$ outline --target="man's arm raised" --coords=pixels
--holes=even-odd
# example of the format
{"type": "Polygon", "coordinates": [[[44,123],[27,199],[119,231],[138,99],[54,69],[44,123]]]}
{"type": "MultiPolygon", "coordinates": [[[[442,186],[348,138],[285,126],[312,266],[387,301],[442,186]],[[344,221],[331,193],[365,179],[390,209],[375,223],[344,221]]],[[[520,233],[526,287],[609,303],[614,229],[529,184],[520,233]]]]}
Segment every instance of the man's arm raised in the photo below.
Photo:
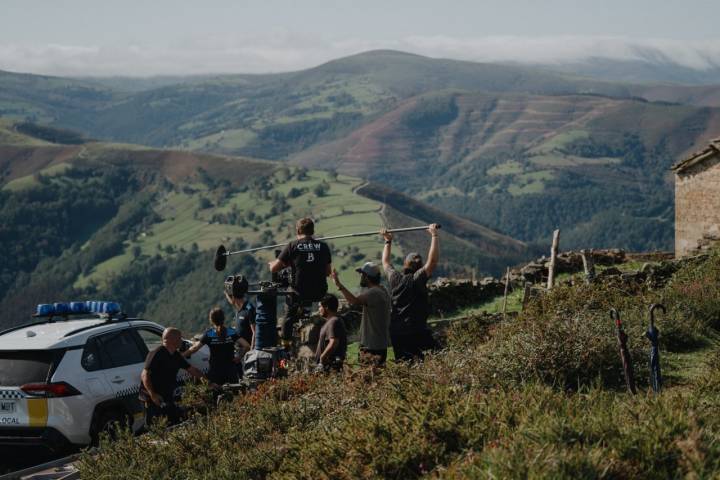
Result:
{"type": "Polygon", "coordinates": [[[439,255],[438,227],[437,224],[432,224],[428,227],[428,231],[431,236],[431,243],[428,254],[426,263],[423,268],[427,276],[430,277],[438,263],[439,255]]]}
{"type": "Polygon", "coordinates": [[[333,269],[331,276],[336,286],[348,303],[352,305],[363,304],[365,303],[362,298],[357,297],[350,292],[340,281],[337,271],[333,269]]]}
{"type": "Polygon", "coordinates": [[[382,256],[382,260],[383,270],[387,272],[388,270],[392,268],[391,259],[391,245],[393,238],[392,233],[387,231],[387,229],[382,229],[381,234],[385,240],[385,244],[383,250],[382,256]]]}

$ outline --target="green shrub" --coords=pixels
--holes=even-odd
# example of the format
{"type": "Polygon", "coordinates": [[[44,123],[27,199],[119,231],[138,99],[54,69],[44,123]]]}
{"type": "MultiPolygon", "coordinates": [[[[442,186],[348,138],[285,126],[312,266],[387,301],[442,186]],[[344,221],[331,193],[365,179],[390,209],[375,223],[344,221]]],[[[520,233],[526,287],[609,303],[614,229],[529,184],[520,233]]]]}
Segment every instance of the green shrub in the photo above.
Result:
{"type": "Polygon", "coordinates": [[[677,320],[684,323],[688,323],[697,331],[705,331],[709,329],[720,330],[720,249],[715,249],[705,261],[689,262],[674,275],[670,284],[666,289],[666,300],[668,305],[672,305],[677,316],[677,320]]]}
{"type": "Polygon", "coordinates": [[[643,338],[644,326],[642,322],[643,301],[633,302],[621,291],[609,286],[599,285],[584,286],[560,286],[534,301],[517,319],[501,323],[495,330],[490,340],[481,347],[482,353],[479,358],[479,367],[489,374],[506,382],[523,382],[537,380],[566,389],[574,389],[600,381],[604,385],[616,387],[624,385],[624,377],[618,349],[614,324],[609,315],[610,307],[618,308],[628,337],[628,348],[634,361],[636,382],[640,385],[644,385],[647,374],[645,351],[649,343],[643,338]]]}
{"type": "MultiPolygon", "coordinates": [[[[359,369],[345,371],[343,375],[296,376],[264,384],[256,393],[243,395],[208,416],[197,415],[189,425],[140,437],[125,436],[116,445],[105,444],[98,454],[83,456],[79,463],[83,478],[114,478],[120,475],[136,478],[404,478],[718,478],[720,468],[720,349],[710,355],[698,378],[680,387],[669,386],[658,396],[646,389],[635,396],[605,388],[624,385],[613,325],[607,312],[611,306],[621,310],[639,383],[645,383],[648,342],[642,336],[646,326],[648,304],[665,299],[671,311],[657,323],[666,332],[674,314],[670,289],[654,292],[639,286],[596,285],[575,287],[559,287],[530,306],[516,319],[494,324],[481,317],[449,329],[447,348],[418,365],[390,364],[383,370],[359,369]]],[[[203,390],[194,391],[191,403],[202,406],[208,402],[203,390]]]]}
{"type": "Polygon", "coordinates": [[[476,346],[487,341],[490,337],[499,317],[491,315],[472,315],[464,320],[452,322],[446,329],[446,341],[451,347],[462,351],[476,346]]]}

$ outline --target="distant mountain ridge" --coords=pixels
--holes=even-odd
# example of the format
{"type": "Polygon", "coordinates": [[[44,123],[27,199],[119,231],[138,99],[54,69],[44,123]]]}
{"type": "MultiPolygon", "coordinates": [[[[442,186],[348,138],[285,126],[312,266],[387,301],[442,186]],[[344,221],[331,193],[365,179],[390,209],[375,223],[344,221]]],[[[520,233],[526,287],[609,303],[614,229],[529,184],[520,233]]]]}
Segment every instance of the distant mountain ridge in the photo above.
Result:
{"type": "Polygon", "coordinates": [[[667,166],[719,133],[718,109],[707,105],[720,105],[720,87],[635,84],[599,80],[537,67],[493,64],[431,58],[383,49],[342,58],[303,71],[264,75],[225,75],[188,78],[174,84],[167,79],[133,85],[127,78],[108,82],[0,74],[0,116],[76,129],[91,137],[178,150],[271,159],[314,168],[331,168],[382,183],[443,210],[458,214],[527,243],[542,242],[555,227],[564,228],[569,245],[636,248],[666,248],[672,240],[672,199],[667,166]]]}

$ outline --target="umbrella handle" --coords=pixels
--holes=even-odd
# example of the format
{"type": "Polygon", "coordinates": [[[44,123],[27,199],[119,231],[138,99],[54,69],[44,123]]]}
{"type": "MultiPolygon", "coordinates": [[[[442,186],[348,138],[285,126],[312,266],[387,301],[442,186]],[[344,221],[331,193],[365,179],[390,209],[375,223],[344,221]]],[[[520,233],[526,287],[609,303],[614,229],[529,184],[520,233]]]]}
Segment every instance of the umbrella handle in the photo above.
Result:
{"type": "Polygon", "coordinates": [[[615,308],[611,308],[609,314],[610,312],[610,318],[614,321],[617,328],[621,328],[622,324],[619,313],[615,308]]]}
{"type": "Polygon", "coordinates": [[[666,308],[664,305],[660,304],[652,304],[649,309],[650,315],[650,326],[654,328],[655,324],[655,310],[658,309],[662,310],[663,314],[666,314],[666,308]]]}

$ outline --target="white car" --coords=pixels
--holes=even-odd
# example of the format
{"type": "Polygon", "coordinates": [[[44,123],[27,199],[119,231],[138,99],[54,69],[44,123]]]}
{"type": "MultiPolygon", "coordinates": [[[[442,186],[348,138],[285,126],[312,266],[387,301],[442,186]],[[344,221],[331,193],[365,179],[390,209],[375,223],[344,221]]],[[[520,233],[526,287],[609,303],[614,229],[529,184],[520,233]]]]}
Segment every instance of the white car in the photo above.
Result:
{"type": "MultiPolygon", "coordinates": [[[[41,321],[0,332],[0,445],[44,445],[54,449],[61,449],[69,444],[87,445],[97,440],[97,435],[115,422],[130,426],[136,432],[144,423],[142,406],[138,398],[141,372],[148,352],[161,344],[162,326],[142,319],[128,318],[121,313],[118,305],[111,302],[73,302],[69,304],[40,304],[36,315],[41,321]]],[[[209,349],[205,346],[188,361],[202,371],[208,371],[209,349]]],[[[183,381],[187,374],[182,369],[178,377],[183,381]]],[[[190,345],[184,340],[182,350],[190,345]]]]}

